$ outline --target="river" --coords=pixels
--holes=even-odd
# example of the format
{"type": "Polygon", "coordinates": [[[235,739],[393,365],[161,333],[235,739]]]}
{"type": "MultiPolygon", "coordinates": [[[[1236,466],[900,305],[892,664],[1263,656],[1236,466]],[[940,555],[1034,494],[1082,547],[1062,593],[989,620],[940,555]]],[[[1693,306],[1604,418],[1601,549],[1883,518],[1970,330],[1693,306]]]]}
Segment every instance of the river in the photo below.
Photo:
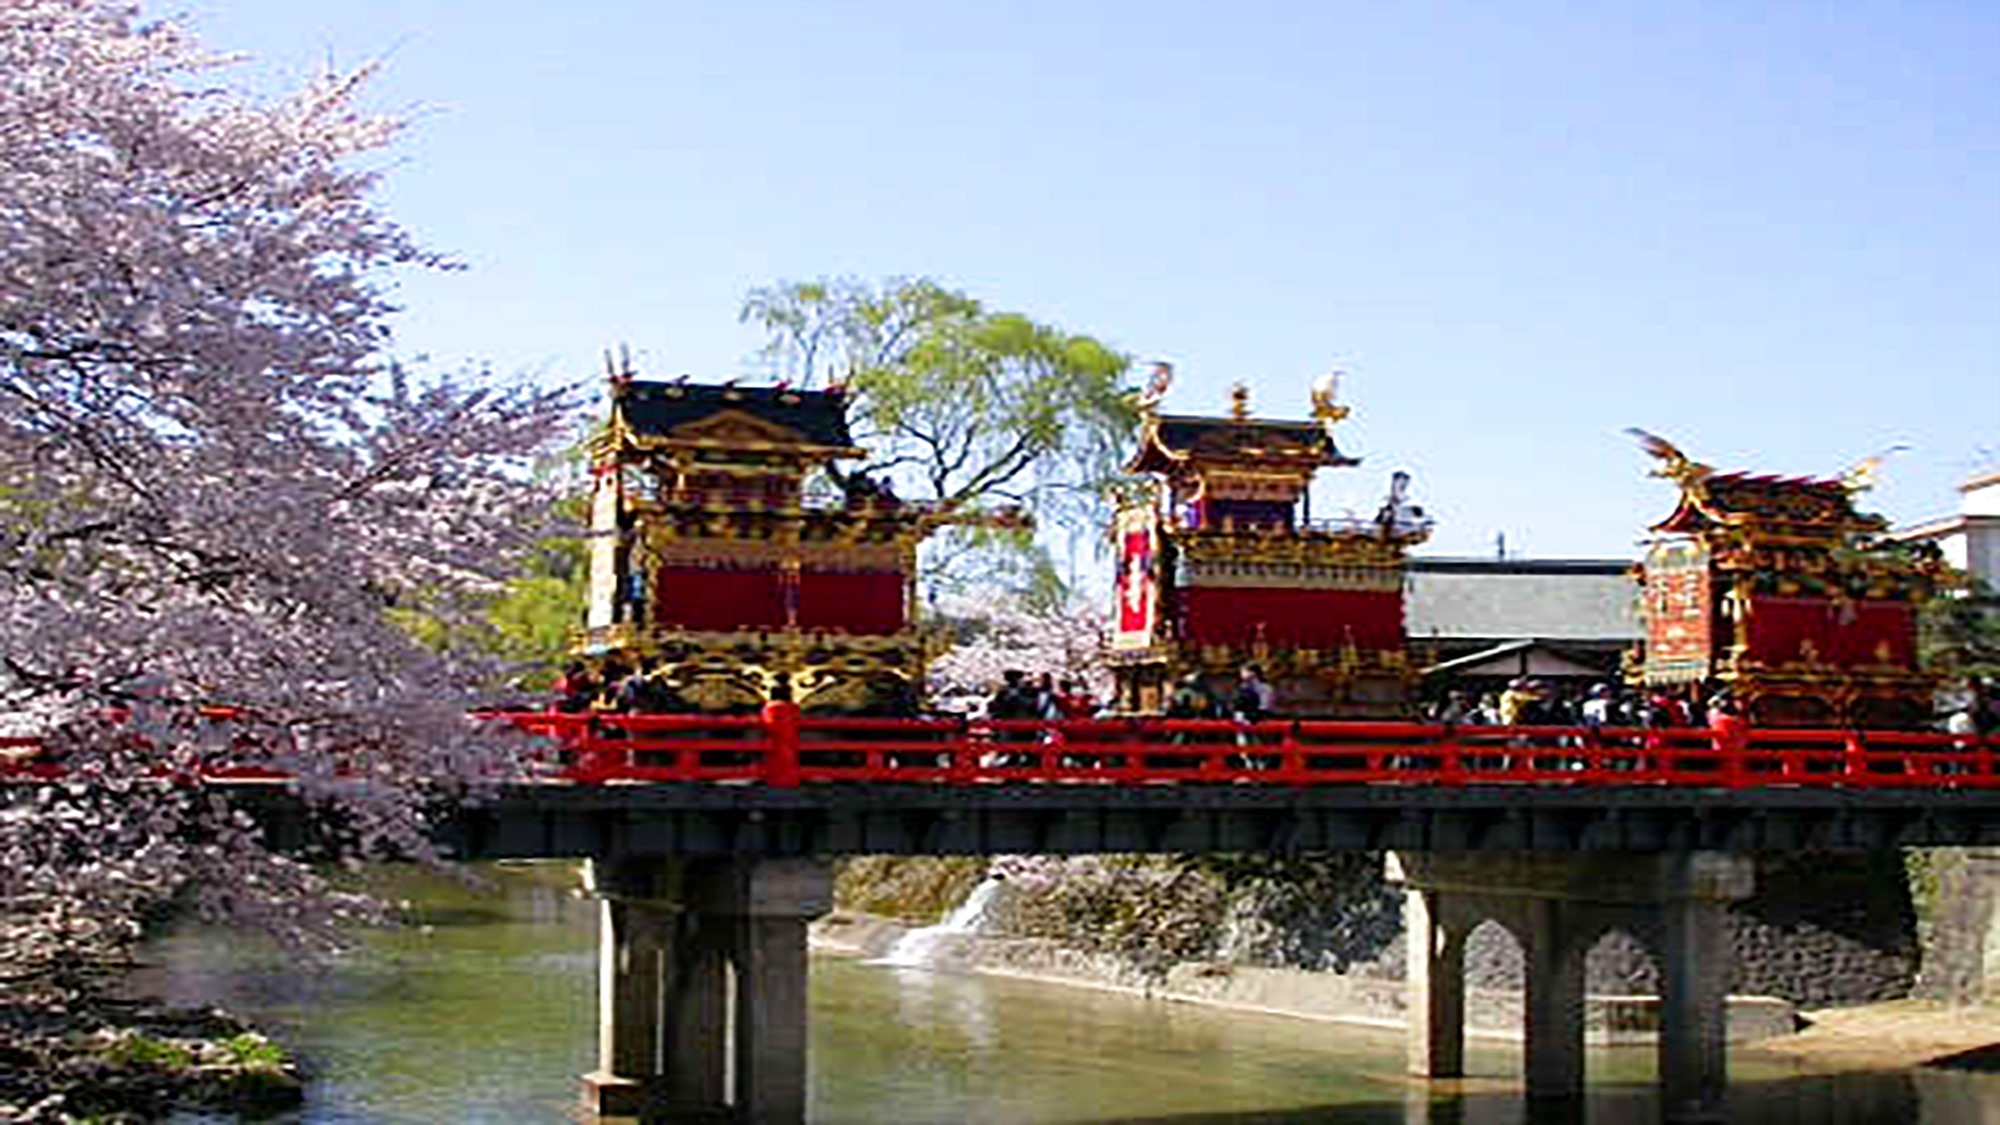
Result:
{"type": "MultiPolygon", "coordinates": [[[[818,957],[811,982],[811,1119],[815,1122],[1152,1122],[1194,1125],[1309,1121],[1409,1125],[1521,1125],[1518,1048],[1473,1041],[1463,1082],[1424,1085],[1403,1078],[1401,1033],[1244,1013],[1011,979],[949,975],[818,957]]],[[[530,1125],[570,1121],[580,1073],[593,1068],[595,1045],[595,903],[577,896],[567,867],[484,868],[485,890],[427,876],[396,875],[377,890],[411,901],[412,926],[367,934],[357,952],[311,971],[264,944],[211,929],[185,928],[152,943],[139,985],[180,1002],[221,1004],[271,1029],[299,1052],[310,1070],[305,1108],[270,1120],[281,1125],[412,1125],[450,1122],[530,1125]]],[[[1825,1075],[1797,1061],[1740,1049],[1732,1052],[1732,1120],[1742,1122],[1967,1125],[2000,1120],[2000,1076],[1937,1072],[1825,1075]]],[[[1651,1050],[1626,1048],[1591,1052],[1589,1122],[1653,1122],[1651,1050]]],[[[214,1119],[181,1114],[175,1125],[205,1125],[214,1119]]]]}

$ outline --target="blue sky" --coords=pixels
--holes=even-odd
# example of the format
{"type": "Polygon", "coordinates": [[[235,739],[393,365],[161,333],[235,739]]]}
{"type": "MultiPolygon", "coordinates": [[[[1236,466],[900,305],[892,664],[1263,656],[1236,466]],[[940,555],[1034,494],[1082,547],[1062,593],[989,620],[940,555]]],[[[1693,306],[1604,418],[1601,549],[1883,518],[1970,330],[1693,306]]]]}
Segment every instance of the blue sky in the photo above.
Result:
{"type": "Polygon", "coordinates": [[[1270,415],[1304,416],[1310,380],[1333,366],[1348,370],[1343,445],[1366,463],[1323,487],[1315,510],[1371,509],[1390,470],[1406,467],[1441,526],[1427,553],[1490,554],[1496,531],[1533,556],[1624,556],[1673,498],[1622,429],[1643,425],[1720,467],[1828,474],[1892,442],[1910,442],[1868,504],[1903,523],[1954,509],[1958,480],[2000,463],[2000,3],[1890,3],[1054,3],[669,3],[314,0],[192,0],[180,9],[212,47],[250,52],[259,84],[380,60],[372,104],[415,117],[382,189],[390,213],[470,269],[402,280],[401,350],[557,378],[592,378],[604,347],[630,343],[647,374],[731,375],[760,341],[735,318],[745,290],[779,278],[922,275],[1177,367],[1174,412],[1220,412],[1236,379],[1270,415]]]}

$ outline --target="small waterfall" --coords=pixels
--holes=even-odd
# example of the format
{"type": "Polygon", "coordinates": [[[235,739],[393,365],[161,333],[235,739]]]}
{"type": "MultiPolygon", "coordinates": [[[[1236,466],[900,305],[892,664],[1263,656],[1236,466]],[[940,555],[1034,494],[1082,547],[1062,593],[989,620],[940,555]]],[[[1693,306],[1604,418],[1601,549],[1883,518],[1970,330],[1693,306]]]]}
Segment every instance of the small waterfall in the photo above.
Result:
{"type": "Polygon", "coordinates": [[[939,965],[941,952],[956,939],[978,934],[987,921],[992,905],[1005,885],[1004,878],[990,874],[942,921],[934,925],[910,931],[898,939],[874,964],[896,967],[933,968],[939,965]]]}

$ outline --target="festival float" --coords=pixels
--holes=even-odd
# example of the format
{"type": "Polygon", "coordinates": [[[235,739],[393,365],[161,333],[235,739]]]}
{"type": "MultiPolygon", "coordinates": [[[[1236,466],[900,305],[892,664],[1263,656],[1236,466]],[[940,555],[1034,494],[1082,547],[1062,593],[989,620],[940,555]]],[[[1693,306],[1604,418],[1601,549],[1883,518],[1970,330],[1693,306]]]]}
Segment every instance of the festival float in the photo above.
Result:
{"type": "Polygon", "coordinates": [[[1675,510],[1651,528],[1654,538],[1639,569],[1646,640],[1631,679],[1651,689],[1700,693],[1721,690],[1752,726],[1917,729],[1929,724],[1938,679],[1919,666],[1919,608],[1949,579],[1950,571],[1933,545],[1891,540],[1885,518],[1856,510],[1855,497],[1869,486],[1875,459],[1836,479],[1725,473],[1692,460],[1664,438],[1633,431],[1661,466],[1653,472],[1681,490],[1675,510]]]}
{"type": "Polygon", "coordinates": [[[1193,674],[1213,695],[1226,700],[1242,666],[1257,665],[1274,689],[1278,715],[1325,718],[1394,718],[1406,714],[1416,677],[1407,654],[1404,630],[1404,567],[1407,550],[1429,537],[1433,522],[1407,500],[1408,474],[1397,472],[1375,518],[1311,519],[1309,489],[1320,469],[1351,469],[1361,462],[1339,450],[1334,429],[1351,411],[1336,401],[1337,379],[1327,376],[1314,386],[1312,418],[1304,421],[1252,418],[1247,387],[1237,384],[1228,416],[1170,415],[1158,409],[1171,383],[1171,368],[1161,363],[1139,401],[1139,448],[1125,470],[1141,482],[1115,514],[1116,606],[1111,647],[1118,710],[1134,714],[1161,713],[1175,685],[1193,674]]]}
{"type": "Polygon", "coordinates": [[[593,474],[587,620],[574,652],[601,671],[641,671],[649,690],[646,710],[746,714],[772,701],[790,700],[807,712],[885,716],[915,714],[933,644],[915,620],[917,548],[933,528],[962,520],[946,507],[901,501],[883,481],[829,471],[837,462],[863,456],[849,435],[843,391],[638,380],[624,363],[611,367],[609,418],[589,446],[593,474]]]}

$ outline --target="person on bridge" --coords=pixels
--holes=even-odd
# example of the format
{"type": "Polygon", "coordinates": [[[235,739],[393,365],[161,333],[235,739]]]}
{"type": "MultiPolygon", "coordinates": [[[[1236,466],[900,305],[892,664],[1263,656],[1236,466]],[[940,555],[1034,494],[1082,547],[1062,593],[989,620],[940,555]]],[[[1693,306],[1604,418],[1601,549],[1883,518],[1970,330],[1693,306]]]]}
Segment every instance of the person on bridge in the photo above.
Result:
{"type": "Polygon", "coordinates": [[[1060,682],[1060,688],[1055,700],[1059,717],[1066,720],[1079,720],[1093,718],[1100,708],[1096,701],[1078,680],[1066,678],[1060,682]]]}
{"type": "Polygon", "coordinates": [[[1740,769],[1740,761],[1737,757],[1747,746],[1748,725],[1728,695],[1719,693],[1709,701],[1706,712],[1706,722],[1711,731],[1712,745],[1717,754],[1724,756],[1721,768],[1726,772],[1740,769]]]}
{"type": "Polygon", "coordinates": [[[1026,683],[1026,672],[1019,669],[1008,669],[1003,672],[1003,681],[990,700],[987,707],[987,718],[998,721],[1032,719],[1041,717],[1041,709],[1035,690],[1026,683]]]}
{"type": "Polygon", "coordinates": [[[1663,688],[1654,692],[1644,706],[1645,726],[1656,728],[1680,728],[1688,725],[1688,717],[1686,709],[1680,700],[1663,688]]]}
{"type": "Polygon", "coordinates": [[[606,712],[618,710],[618,699],[620,686],[629,672],[623,664],[615,660],[605,661],[602,668],[596,691],[592,698],[591,709],[595,711],[606,712]]]}
{"type": "Polygon", "coordinates": [[[568,713],[581,713],[590,710],[591,703],[598,690],[598,684],[585,665],[579,661],[571,661],[556,681],[555,692],[558,698],[554,708],[558,711],[568,713]]]}
{"type": "MultiPolygon", "coordinates": [[[[1230,705],[1233,716],[1240,724],[1256,724],[1271,718],[1275,710],[1275,689],[1264,679],[1259,665],[1249,664],[1241,667],[1237,689],[1230,705]]],[[[1275,768],[1278,764],[1276,757],[1246,754],[1239,757],[1243,769],[1275,768]]],[[[1237,736],[1238,745],[1253,745],[1265,739],[1254,731],[1242,731],[1237,736]]]]}
{"type": "Polygon", "coordinates": [[[1242,666],[1239,675],[1239,682],[1232,704],[1232,712],[1239,721],[1251,723],[1259,722],[1271,717],[1275,709],[1275,689],[1263,679],[1260,667],[1254,664],[1242,666]]]}
{"type": "Polygon", "coordinates": [[[1445,698],[1432,709],[1431,717],[1434,722],[1449,726],[1464,725],[1478,721],[1475,715],[1476,706],[1465,689],[1451,689],[1445,698]]]}
{"type": "MultiPolygon", "coordinates": [[[[1176,681],[1163,710],[1164,718],[1170,721],[1213,720],[1220,716],[1219,705],[1207,689],[1200,671],[1187,671],[1176,681]]],[[[1143,763],[1151,768],[1193,768],[1200,760],[1189,753],[1145,755],[1143,763]]],[[[1176,747],[1213,741],[1210,735],[1179,729],[1169,729],[1164,734],[1164,741],[1176,747]]]]}
{"type": "MultiPolygon", "coordinates": [[[[1043,718],[1042,709],[1035,690],[1026,680],[1026,672],[1020,669],[1003,670],[1003,682],[988,703],[987,718],[994,721],[1009,722],[1043,718]]],[[[1003,767],[1018,767],[1032,764],[1033,755],[1010,753],[994,755],[994,764],[1003,767]]],[[[1033,742],[1037,736],[1035,732],[1022,730],[1006,730],[993,733],[996,742],[1033,742]]]]}
{"type": "MultiPolygon", "coordinates": [[[[1183,675],[1169,699],[1165,712],[1167,720],[1212,720],[1220,717],[1220,707],[1208,690],[1200,671],[1191,671],[1183,675]]],[[[1177,729],[1168,734],[1167,742],[1177,745],[1215,741],[1213,736],[1177,729]]],[[[1188,766],[1195,760],[1180,754],[1148,757],[1148,764],[1169,767],[1188,766]]]]}
{"type": "Polygon", "coordinates": [[[1971,704],[1968,703],[1952,711],[1944,721],[1943,728],[1945,733],[1956,736],[1969,737],[1979,734],[1977,718],[1971,704]]]}
{"type": "Polygon", "coordinates": [[[1058,720],[1064,717],[1061,707],[1060,696],[1052,673],[1044,672],[1038,678],[1034,692],[1035,717],[1047,720],[1058,720]]]}
{"type": "Polygon", "coordinates": [[[1168,719],[1205,720],[1219,717],[1219,708],[1207,689],[1200,672],[1188,672],[1183,676],[1169,699],[1165,714],[1168,719]]]}
{"type": "Polygon", "coordinates": [[[649,713],[664,710],[654,683],[642,666],[636,666],[613,686],[616,711],[627,713],[649,713]]]}
{"type": "Polygon", "coordinates": [[[1594,732],[1612,724],[1616,703],[1613,687],[1607,683],[1599,683],[1592,686],[1587,697],[1579,708],[1579,717],[1582,724],[1594,732]]]}
{"type": "Polygon", "coordinates": [[[1499,723],[1504,726],[1517,726],[1533,721],[1532,711],[1539,705],[1539,697],[1532,682],[1525,677],[1518,677],[1509,683],[1499,700],[1499,723]]]}

